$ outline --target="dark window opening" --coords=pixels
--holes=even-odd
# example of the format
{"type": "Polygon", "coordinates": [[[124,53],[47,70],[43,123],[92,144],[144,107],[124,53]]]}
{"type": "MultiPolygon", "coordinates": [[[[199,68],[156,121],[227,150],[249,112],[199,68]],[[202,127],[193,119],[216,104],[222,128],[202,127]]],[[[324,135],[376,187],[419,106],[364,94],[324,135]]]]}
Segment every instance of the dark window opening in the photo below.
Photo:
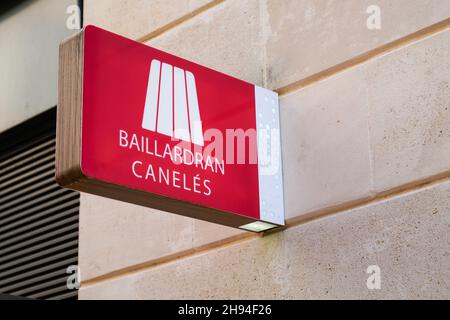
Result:
{"type": "Polygon", "coordinates": [[[78,239],[79,193],[59,187],[54,180],[55,164],[55,138],[56,108],[53,108],[0,134],[0,294],[35,299],[77,299],[77,291],[67,289],[68,276],[67,267],[78,264],[78,239]]]}

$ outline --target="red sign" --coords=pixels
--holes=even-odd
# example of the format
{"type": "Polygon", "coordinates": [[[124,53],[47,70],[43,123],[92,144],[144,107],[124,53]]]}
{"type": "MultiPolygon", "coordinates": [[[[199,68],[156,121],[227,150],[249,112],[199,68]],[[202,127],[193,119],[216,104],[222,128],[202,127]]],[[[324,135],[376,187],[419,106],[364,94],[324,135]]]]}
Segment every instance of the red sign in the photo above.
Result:
{"type": "MultiPolygon", "coordinates": [[[[279,130],[278,99],[275,93],[156,49],[114,34],[93,26],[87,26],[84,31],[84,39],[81,118],[81,146],[80,169],[84,178],[143,192],[215,210],[217,215],[225,214],[245,217],[239,223],[262,220],[270,224],[258,223],[249,226],[237,225],[234,221],[226,224],[259,231],[284,224],[283,200],[279,130]],[[263,159],[268,160],[264,168],[263,159]]],[[[205,219],[216,222],[214,216],[205,219]]]]}

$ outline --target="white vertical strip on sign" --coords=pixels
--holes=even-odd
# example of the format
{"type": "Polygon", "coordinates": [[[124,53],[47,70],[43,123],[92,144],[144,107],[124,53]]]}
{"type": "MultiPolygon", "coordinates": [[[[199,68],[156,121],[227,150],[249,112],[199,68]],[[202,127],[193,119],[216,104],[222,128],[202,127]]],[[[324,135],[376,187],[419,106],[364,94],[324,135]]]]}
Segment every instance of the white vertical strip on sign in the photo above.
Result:
{"type": "Polygon", "coordinates": [[[174,70],[174,137],[181,140],[185,141],[190,142],[189,123],[187,105],[186,89],[185,78],[185,73],[182,69],[175,67],[174,70]]]}
{"type": "Polygon", "coordinates": [[[255,87],[255,103],[257,134],[258,160],[259,190],[260,214],[260,220],[280,225],[284,225],[284,207],[283,184],[281,148],[280,121],[279,113],[278,94],[272,91],[256,86],[255,87]]]}
{"type": "Polygon", "coordinates": [[[161,73],[160,90],[159,102],[157,130],[159,133],[171,136],[173,135],[173,68],[170,64],[162,63],[161,73]]]}
{"type": "Polygon", "coordinates": [[[200,116],[198,99],[195,81],[194,75],[190,72],[186,71],[187,92],[188,96],[188,101],[190,122],[191,134],[191,139],[192,143],[202,146],[204,145],[202,124],[201,121],[200,116]]]}
{"type": "Polygon", "coordinates": [[[155,59],[151,63],[151,67],[150,67],[148,84],[143,118],[142,125],[143,128],[148,130],[155,131],[156,129],[156,121],[158,98],[158,92],[160,76],[160,70],[161,62],[155,59]]]}

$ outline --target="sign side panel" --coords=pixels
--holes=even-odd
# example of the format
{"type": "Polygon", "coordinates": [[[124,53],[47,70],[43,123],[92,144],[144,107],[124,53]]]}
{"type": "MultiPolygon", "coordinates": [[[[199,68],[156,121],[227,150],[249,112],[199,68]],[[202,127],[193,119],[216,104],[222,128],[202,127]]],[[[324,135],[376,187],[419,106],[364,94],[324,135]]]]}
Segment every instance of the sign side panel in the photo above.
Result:
{"type": "Polygon", "coordinates": [[[284,225],[284,209],[283,184],[281,147],[280,124],[278,94],[272,91],[256,86],[255,87],[255,100],[257,128],[258,152],[259,199],[260,203],[260,220],[280,225],[284,225]]]}

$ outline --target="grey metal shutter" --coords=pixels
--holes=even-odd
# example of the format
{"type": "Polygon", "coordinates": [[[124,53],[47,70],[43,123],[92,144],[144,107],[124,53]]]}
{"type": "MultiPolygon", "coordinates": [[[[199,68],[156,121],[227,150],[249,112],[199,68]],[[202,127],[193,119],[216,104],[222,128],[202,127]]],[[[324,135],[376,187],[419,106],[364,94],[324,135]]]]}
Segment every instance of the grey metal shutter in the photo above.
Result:
{"type": "Polygon", "coordinates": [[[66,282],[69,275],[66,273],[67,267],[78,263],[78,237],[79,193],[59,187],[54,180],[54,169],[55,137],[53,131],[22,145],[6,155],[0,156],[0,293],[36,299],[58,299],[77,298],[77,290],[67,290],[66,282]]]}

